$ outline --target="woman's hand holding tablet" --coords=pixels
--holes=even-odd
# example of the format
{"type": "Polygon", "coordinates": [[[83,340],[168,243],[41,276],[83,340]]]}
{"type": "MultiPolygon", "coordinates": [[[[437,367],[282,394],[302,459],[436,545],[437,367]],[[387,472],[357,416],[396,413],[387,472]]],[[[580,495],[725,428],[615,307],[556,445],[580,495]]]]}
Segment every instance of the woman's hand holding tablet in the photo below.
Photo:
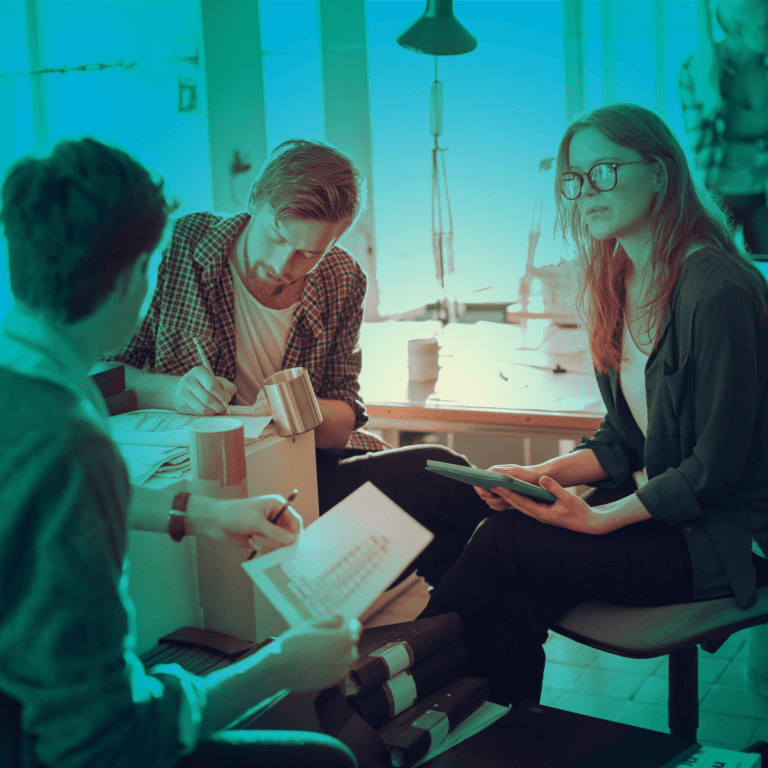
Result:
{"type": "Polygon", "coordinates": [[[489,491],[496,487],[503,487],[521,494],[538,502],[550,504],[556,501],[556,496],[538,485],[534,485],[502,473],[443,462],[428,460],[426,469],[489,491]]]}
{"type": "Polygon", "coordinates": [[[549,475],[535,472],[542,467],[533,468],[515,465],[498,465],[499,471],[480,470],[475,468],[429,460],[426,469],[475,486],[477,493],[491,509],[498,512],[514,509],[545,524],[593,535],[603,535],[625,525],[647,519],[651,517],[640,500],[634,494],[630,499],[591,508],[586,501],[563,487],[549,475]],[[513,476],[507,472],[521,475],[542,484],[530,483],[513,476]]]}

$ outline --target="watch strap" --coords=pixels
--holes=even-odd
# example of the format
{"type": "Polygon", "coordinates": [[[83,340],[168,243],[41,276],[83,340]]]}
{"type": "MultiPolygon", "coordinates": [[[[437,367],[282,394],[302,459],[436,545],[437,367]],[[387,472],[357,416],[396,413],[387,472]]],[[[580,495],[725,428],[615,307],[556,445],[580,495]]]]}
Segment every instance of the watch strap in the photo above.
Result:
{"type": "Polygon", "coordinates": [[[171,507],[168,524],[168,532],[173,541],[177,542],[181,542],[187,532],[186,527],[186,512],[189,498],[191,494],[185,491],[175,494],[171,507]]]}

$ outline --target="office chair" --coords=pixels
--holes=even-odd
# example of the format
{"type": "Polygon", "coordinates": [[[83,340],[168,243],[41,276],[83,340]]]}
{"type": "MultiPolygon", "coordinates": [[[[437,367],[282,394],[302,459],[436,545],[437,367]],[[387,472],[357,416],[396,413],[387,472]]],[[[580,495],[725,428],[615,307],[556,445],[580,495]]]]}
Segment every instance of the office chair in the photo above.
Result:
{"type": "Polygon", "coordinates": [[[657,607],[625,607],[597,600],[585,602],[571,609],[561,616],[551,628],[555,632],[590,647],[624,657],[641,659],[669,655],[668,723],[671,733],[695,739],[699,720],[698,681],[698,646],[711,653],[715,652],[731,635],[743,629],[768,622],[768,584],[758,589],[758,600],[750,609],[741,610],[733,597],[657,607]]]}

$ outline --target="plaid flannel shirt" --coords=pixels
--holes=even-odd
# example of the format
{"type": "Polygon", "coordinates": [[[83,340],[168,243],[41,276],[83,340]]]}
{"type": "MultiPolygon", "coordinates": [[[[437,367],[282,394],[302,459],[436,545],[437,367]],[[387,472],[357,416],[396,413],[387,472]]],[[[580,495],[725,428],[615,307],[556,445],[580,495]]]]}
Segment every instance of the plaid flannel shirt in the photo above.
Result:
{"type": "MultiPolygon", "coordinates": [[[[234,382],[236,370],[236,348],[233,282],[227,256],[232,244],[251,216],[245,212],[232,216],[204,212],[185,215],[175,222],[170,243],[164,252],[158,272],[157,286],[146,316],[126,346],[117,354],[104,358],[153,372],[182,375],[199,363],[192,337],[197,337],[215,374],[234,382]]],[[[389,447],[374,435],[360,429],[368,419],[359,391],[358,377],[361,370],[362,354],[358,342],[367,282],[365,274],[350,254],[338,246],[331,248],[315,270],[309,274],[289,330],[282,368],[302,367],[307,368],[316,397],[345,402],[352,408],[355,418],[354,430],[346,448],[373,451],[389,447]]]]}
{"type": "MultiPolygon", "coordinates": [[[[694,155],[696,167],[703,172],[703,182],[708,189],[716,191],[727,148],[726,130],[729,107],[728,96],[735,73],[735,68],[723,43],[717,43],[718,55],[721,65],[720,88],[721,98],[717,109],[707,114],[697,85],[697,77],[701,76],[694,68],[695,55],[691,55],[682,64],[678,82],[684,126],[694,155]]],[[[768,194],[768,135],[761,139],[757,163],[763,167],[766,184],[766,190],[768,194]]]]}

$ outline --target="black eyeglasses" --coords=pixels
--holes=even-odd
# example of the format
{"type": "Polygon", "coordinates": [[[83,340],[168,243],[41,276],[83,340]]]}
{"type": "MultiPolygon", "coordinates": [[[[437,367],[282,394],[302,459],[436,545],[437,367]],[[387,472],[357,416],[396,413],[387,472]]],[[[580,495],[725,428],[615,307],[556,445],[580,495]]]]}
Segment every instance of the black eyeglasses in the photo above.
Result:
{"type": "Polygon", "coordinates": [[[652,160],[643,160],[621,163],[599,163],[595,165],[585,174],[574,172],[569,172],[561,174],[561,192],[566,199],[573,200],[577,199],[581,194],[585,176],[594,190],[607,192],[613,190],[617,184],[617,170],[620,166],[652,162],[652,160]]]}

